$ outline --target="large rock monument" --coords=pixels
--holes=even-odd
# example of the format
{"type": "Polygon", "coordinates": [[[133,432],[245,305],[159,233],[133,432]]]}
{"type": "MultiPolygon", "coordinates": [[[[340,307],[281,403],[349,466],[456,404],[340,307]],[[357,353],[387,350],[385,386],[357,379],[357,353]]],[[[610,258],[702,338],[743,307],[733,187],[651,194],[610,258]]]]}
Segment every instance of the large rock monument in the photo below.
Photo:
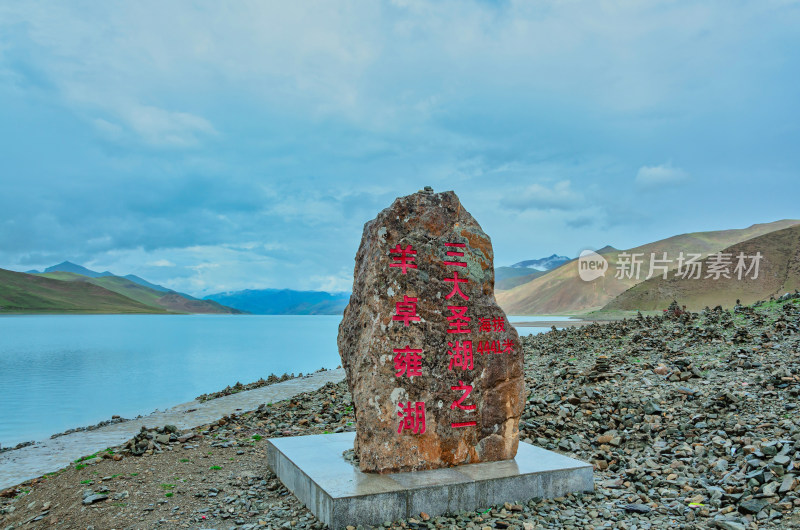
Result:
{"type": "Polygon", "coordinates": [[[489,238],[452,191],[436,193],[429,188],[397,200],[365,225],[356,259],[353,292],[339,329],[338,346],[354,403],[356,422],[355,453],[362,472],[412,471],[515,458],[518,446],[518,425],[525,399],[523,356],[518,335],[494,299],[493,249],[489,238]]]}

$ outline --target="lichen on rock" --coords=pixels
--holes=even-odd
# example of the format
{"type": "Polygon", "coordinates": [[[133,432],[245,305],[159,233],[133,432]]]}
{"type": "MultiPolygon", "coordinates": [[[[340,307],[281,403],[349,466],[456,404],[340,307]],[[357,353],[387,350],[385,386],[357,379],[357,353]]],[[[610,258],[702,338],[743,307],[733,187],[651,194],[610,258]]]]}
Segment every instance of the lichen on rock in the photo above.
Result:
{"type": "Polygon", "coordinates": [[[339,329],[338,344],[354,403],[357,433],[355,451],[362,471],[385,472],[428,469],[514,458],[518,444],[518,425],[525,399],[523,355],[517,333],[495,301],[492,242],[452,191],[437,194],[426,190],[399,199],[366,224],[356,258],[353,292],[339,329]]]}

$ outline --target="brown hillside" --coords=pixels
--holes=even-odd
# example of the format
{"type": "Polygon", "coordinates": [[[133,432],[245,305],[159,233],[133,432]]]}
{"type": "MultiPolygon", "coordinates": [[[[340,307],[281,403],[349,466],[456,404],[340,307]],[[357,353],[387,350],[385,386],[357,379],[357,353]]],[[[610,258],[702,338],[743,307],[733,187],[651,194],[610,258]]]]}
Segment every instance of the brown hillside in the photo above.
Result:
{"type": "Polygon", "coordinates": [[[800,289],[800,226],[794,226],[745,241],[724,249],[723,253],[731,255],[730,278],[720,277],[716,279],[707,276],[709,258],[703,261],[701,279],[695,279],[676,277],[672,274],[665,280],[660,277],[644,281],[621,294],[604,308],[610,310],[645,310],[664,309],[674,300],[692,310],[699,310],[706,306],[732,307],[738,298],[743,305],[800,289]],[[740,280],[734,272],[736,257],[741,253],[751,257],[759,251],[763,257],[759,264],[758,277],[754,280],[752,272],[740,280]]]}
{"type": "Polygon", "coordinates": [[[800,220],[782,220],[770,223],[756,224],[744,229],[688,233],[675,236],[624,251],[630,253],[643,253],[645,261],[639,279],[616,279],[615,274],[619,255],[622,251],[612,250],[602,255],[609,261],[609,267],[604,277],[587,283],[579,278],[576,260],[569,262],[527,283],[510,290],[498,292],[496,296],[499,304],[508,314],[553,314],[582,312],[601,308],[622,293],[645,279],[648,272],[646,268],[651,252],[658,257],[666,251],[668,258],[676,258],[681,251],[685,253],[699,253],[703,257],[740,242],[792,226],[800,225],[800,220]]]}

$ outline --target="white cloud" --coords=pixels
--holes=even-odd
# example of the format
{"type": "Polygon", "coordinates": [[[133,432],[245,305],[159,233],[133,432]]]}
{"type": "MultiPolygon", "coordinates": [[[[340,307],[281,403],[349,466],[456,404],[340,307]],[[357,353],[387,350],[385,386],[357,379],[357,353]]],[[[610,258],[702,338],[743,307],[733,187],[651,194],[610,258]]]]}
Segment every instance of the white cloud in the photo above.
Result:
{"type": "Polygon", "coordinates": [[[352,275],[342,272],[338,275],[320,276],[313,276],[309,278],[309,288],[312,290],[317,290],[331,292],[347,292],[352,289],[353,281],[352,275]]]}
{"type": "MultiPolygon", "coordinates": [[[[522,240],[546,253],[571,253],[582,246],[611,242],[610,225],[627,239],[635,209],[654,217],[662,206],[656,193],[635,193],[691,178],[685,170],[667,165],[637,168],[651,157],[654,145],[663,153],[682,153],[680,164],[724,176],[732,166],[743,173],[797,166],[793,118],[799,114],[791,67],[796,56],[799,10],[788,5],[705,3],[509,2],[396,0],[394,4],[368,1],[206,4],[143,1],[126,3],[0,2],[0,105],[10,118],[0,125],[9,154],[1,204],[0,257],[61,261],[78,248],[87,259],[107,247],[143,246],[98,269],[132,273],[189,292],[265,286],[311,288],[351,281],[339,268],[352,262],[362,224],[393,199],[430,184],[437,190],[454,189],[495,240],[495,253],[516,252],[522,240]],[[196,271],[188,267],[206,260],[221,267],[196,271]],[[258,194],[260,185],[275,192],[258,194]],[[176,266],[155,266],[161,259],[176,266]]],[[[726,192],[748,202],[752,197],[731,186],[726,192]]]]}
{"type": "Polygon", "coordinates": [[[147,265],[157,267],[172,267],[176,264],[169,260],[165,259],[160,259],[158,260],[152,261],[147,263],[147,265]]]}
{"type": "Polygon", "coordinates": [[[570,180],[562,180],[549,187],[539,183],[532,184],[525,189],[504,201],[506,205],[519,210],[539,209],[542,210],[569,210],[577,207],[582,203],[584,199],[582,194],[572,189],[570,180]]]}
{"type": "Polygon", "coordinates": [[[120,125],[113,123],[101,118],[98,118],[93,121],[94,126],[104,139],[116,141],[121,138],[123,131],[122,127],[120,125]]]}
{"type": "Polygon", "coordinates": [[[214,127],[205,118],[188,113],[171,111],[152,106],[135,105],[126,109],[124,116],[130,128],[142,138],[148,144],[158,147],[189,147],[197,145],[202,137],[216,134],[214,127]]]}
{"type": "Polygon", "coordinates": [[[491,91],[498,83],[516,87],[536,105],[576,96],[588,108],[600,106],[621,110],[657,109],[681,95],[685,86],[695,91],[692,75],[713,63],[717,71],[729,65],[716,62],[716,54],[744,31],[758,31],[744,24],[751,8],[723,12],[736,20],[725,31],[713,27],[717,20],[713,9],[687,4],[649,11],[634,4],[556,3],[543,8],[531,3],[513,2],[497,6],[486,2],[402,2],[392,6],[375,3],[238,3],[234,6],[212,5],[201,8],[185,3],[96,4],[92,10],[71,5],[23,3],[3,14],[12,24],[23,21],[37,50],[33,60],[71,104],[119,113],[130,105],[156,104],[155,94],[167,94],[169,111],[140,106],[128,120],[151,144],[183,145],[197,141],[196,132],[207,132],[210,123],[195,114],[173,107],[182,92],[209,96],[209,86],[234,87],[228,98],[254,97],[259,103],[313,116],[342,116],[368,127],[393,128],[423,121],[467,95],[491,91]],[[663,35],[674,35],[676,46],[665,45],[663,35]]]}
{"type": "Polygon", "coordinates": [[[638,171],[635,179],[638,186],[646,189],[672,185],[680,183],[688,179],[689,175],[686,171],[680,168],[673,167],[670,163],[662,165],[654,166],[643,166],[638,171]]]}

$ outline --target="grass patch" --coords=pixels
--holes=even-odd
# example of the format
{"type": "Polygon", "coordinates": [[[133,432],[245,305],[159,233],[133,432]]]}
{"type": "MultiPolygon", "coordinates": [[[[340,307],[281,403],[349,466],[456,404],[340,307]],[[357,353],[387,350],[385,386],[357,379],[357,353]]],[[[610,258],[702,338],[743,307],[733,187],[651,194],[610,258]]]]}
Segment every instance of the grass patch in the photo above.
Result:
{"type": "Polygon", "coordinates": [[[85,468],[87,466],[84,464],[77,464],[75,467],[75,469],[79,471],[85,468]]]}
{"type": "Polygon", "coordinates": [[[182,458],[181,457],[180,462],[186,463],[190,462],[190,459],[186,458],[182,458]]]}
{"type": "Polygon", "coordinates": [[[90,480],[83,480],[79,483],[82,484],[91,484],[94,482],[90,480]]]}
{"type": "Polygon", "coordinates": [[[175,494],[172,492],[167,492],[166,494],[165,492],[165,497],[171,497],[175,494]]]}
{"type": "Polygon", "coordinates": [[[262,440],[263,437],[261,435],[257,434],[256,434],[252,436],[252,439],[257,442],[261,440],[262,440]]]}
{"type": "MultiPolygon", "coordinates": [[[[105,287],[101,292],[93,282],[108,281],[103,278],[93,279],[75,274],[57,279],[44,276],[33,275],[3,270],[0,273],[0,305],[4,308],[3,312],[26,313],[169,313],[165,309],[146,305],[105,287]]],[[[160,297],[163,293],[154,292],[152,296],[160,297]]],[[[116,278],[123,282],[132,283],[122,278],[116,278]]],[[[139,285],[136,290],[142,290],[139,285]]]]}
{"type": "Polygon", "coordinates": [[[170,490],[175,488],[175,484],[161,484],[160,487],[165,490],[170,490]]]}
{"type": "Polygon", "coordinates": [[[220,470],[222,469],[221,466],[215,465],[208,468],[211,470],[220,470]]]}

